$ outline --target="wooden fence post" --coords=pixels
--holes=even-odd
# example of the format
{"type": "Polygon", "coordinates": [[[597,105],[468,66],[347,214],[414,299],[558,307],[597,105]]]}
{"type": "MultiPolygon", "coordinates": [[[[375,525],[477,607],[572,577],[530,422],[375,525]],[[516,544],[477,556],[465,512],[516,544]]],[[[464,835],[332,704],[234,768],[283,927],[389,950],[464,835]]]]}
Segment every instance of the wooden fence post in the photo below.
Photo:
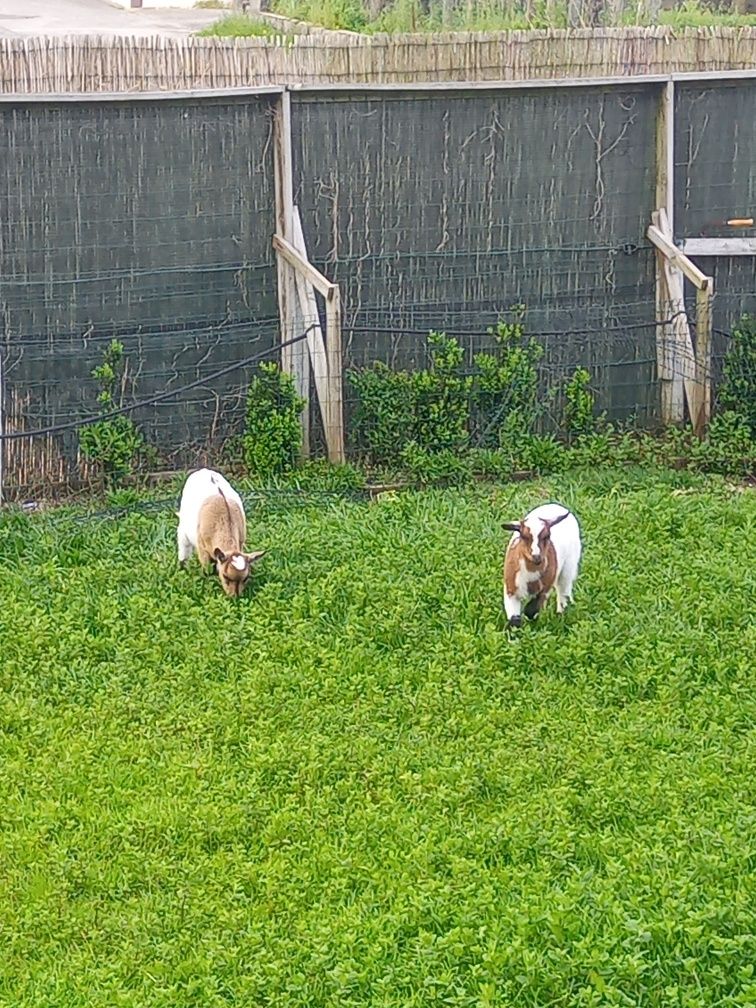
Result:
{"type": "MultiPolygon", "coordinates": [[[[279,96],[274,121],[275,198],[276,202],[276,230],[288,243],[293,241],[293,185],[291,107],[291,98],[288,90],[284,90],[279,96]]],[[[307,402],[300,419],[302,430],[302,456],[307,457],[310,451],[309,410],[310,376],[310,362],[305,342],[301,342],[281,348],[281,370],[294,376],[298,395],[307,402]]],[[[277,259],[277,279],[281,341],[284,342],[300,334],[296,329],[299,323],[302,333],[307,326],[299,312],[294,271],[290,264],[278,254],[277,259]]]]}
{"type": "MultiPolygon", "coordinates": [[[[307,338],[315,372],[315,379],[324,420],[329,462],[340,463],[344,461],[344,440],[342,374],[341,305],[339,288],[318,271],[309,261],[304,251],[304,238],[300,239],[302,252],[279,235],[273,235],[273,245],[279,255],[299,276],[304,283],[314,289],[311,293],[306,292],[306,302],[312,304],[314,300],[314,290],[318,291],[325,300],[326,310],[326,343],[324,347],[318,324],[310,324],[307,338]],[[326,375],[323,375],[322,361],[324,357],[327,363],[326,375]]],[[[311,316],[311,309],[304,309],[304,315],[311,316]]]]}
{"type": "MultiPolygon", "coordinates": [[[[667,280],[669,269],[662,252],[656,251],[656,293],[655,302],[656,318],[661,324],[656,327],[657,371],[660,387],[660,405],[661,419],[665,425],[681,424],[684,419],[684,378],[682,364],[678,351],[679,343],[673,323],[664,324],[663,320],[669,318],[680,309],[667,280]]],[[[668,80],[661,88],[656,124],[656,207],[666,210],[666,217],[671,233],[674,211],[674,104],[675,100],[674,81],[668,80]]]]}
{"type": "Polygon", "coordinates": [[[647,231],[647,236],[662,256],[666,286],[675,317],[672,323],[676,366],[682,365],[683,386],[691,422],[699,437],[703,434],[710,415],[711,301],[713,290],[713,279],[702,272],[674,243],[665,208],[661,208],[652,215],[652,224],[647,231]],[[694,351],[684,300],[683,275],[697,288],[697,308],[701,329],[694,351]]]}
{"type": "MultiPolygon", "coordinates": [[[[304,326],[308,330],[307,345],[303,348],[308,351],[319,407],[327,444],[330,448],[328,437],[331,423],[329,412],[329,382],[328,359],[323,338],[314,287],[299,270],[293,269],[294,282],[304,326]]],[[[303,258],[307,259],[307,251],[298,206],[293,207],[293,245],[303,258]]]]}
{"type": "Polygon", "coordinates": [[[338,286],[334,286],[326,299],[326,315],[327,321],[326,352],[328,356],[329,386],[329,404],[331,431],[329,458],[333,463],[343,463],[345,459],[343,399],[342,342],[340,292],[338,286]]]}
{"type": "Polygon", "coordinates": [[[712,320],[711,305],[713,294],[713,284],[710,279],[707,285],[696,290],[696,382],[699,387],[699,395],[700,409],[697,417],[692,418],[696,435],[702,437],[711,419],[712,382],[711,378],[712,346],[712,320]]]}

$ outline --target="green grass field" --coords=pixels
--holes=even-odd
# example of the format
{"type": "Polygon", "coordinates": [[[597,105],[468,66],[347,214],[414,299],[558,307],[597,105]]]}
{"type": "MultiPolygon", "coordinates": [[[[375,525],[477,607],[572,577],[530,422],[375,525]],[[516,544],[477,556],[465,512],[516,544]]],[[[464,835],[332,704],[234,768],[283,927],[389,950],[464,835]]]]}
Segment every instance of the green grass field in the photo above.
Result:
{"type": "Polygon", "coordinates": [[[623,469],[561,476],[535,483],[409,493],[368,502],[314,496],[250,508],[250,548],[269,548],[246,599],[229,601],[215,580],[175,569],[175,519],[170,508],[101,521],[73,510],[0,517],[0,549],[5,568],[0,589],[0,1003],[14,1008],[296,1006],[624,1006],[701,1008],[756,1005],[756,620],[756,494],[715,479],[623,469]],[[562,623],[554,613],[510,636],[500,613],[501,522],[550,497],[574,507],[583,525],[585,555],[573,609],[562,623]]]}

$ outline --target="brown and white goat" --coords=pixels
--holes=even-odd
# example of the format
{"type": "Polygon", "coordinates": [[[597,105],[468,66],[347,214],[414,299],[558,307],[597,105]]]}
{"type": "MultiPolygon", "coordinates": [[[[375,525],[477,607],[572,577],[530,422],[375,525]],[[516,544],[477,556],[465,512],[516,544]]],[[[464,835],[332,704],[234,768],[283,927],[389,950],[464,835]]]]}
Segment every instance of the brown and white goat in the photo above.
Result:
{"type": "Polygon", "coordinates": [[[179,522],[177,533],[179,563],[183,567],[196,548],[199,561],[204,569],[211,565],[216,569],[225,594],[232,596],[241,596],[251,574],[251,566],[264,555],[264,551],[245,553],[246,520],[242,501],[238,494],[223,476],[209,469],[203,469],[191,474],[184,485],[178,514],[179,522]]]}
{"type": "Polygon", "coordinates": [[[582,551],[579,525],[574,515],[561,504],[549,503],[534,509],[519,522],[507,523],[503,527],[513,532],[505,554],[503,607],[511,627],[521,626],[523,612],[529,619],[535,619],[544,607],[552,590],[556,588],[557,612],[561,614],[571,600],[582,551]]]}

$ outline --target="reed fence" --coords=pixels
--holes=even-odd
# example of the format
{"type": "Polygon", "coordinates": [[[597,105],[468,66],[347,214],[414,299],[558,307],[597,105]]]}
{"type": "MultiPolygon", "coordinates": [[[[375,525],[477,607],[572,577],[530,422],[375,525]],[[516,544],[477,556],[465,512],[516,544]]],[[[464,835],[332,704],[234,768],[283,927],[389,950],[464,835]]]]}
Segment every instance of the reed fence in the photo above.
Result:
{"type": "Polygon", "coordinates": [[[749,69],[756,67],[756,28],[707,28],[676,30],[661,28],[583,29],[389,36],[303,35],[277,38],[115,38],[93,37],[0,39],[0,94],[131,92],[193,90],[270,85],[357,83],[408,83],[608,77],[749,69]]]}

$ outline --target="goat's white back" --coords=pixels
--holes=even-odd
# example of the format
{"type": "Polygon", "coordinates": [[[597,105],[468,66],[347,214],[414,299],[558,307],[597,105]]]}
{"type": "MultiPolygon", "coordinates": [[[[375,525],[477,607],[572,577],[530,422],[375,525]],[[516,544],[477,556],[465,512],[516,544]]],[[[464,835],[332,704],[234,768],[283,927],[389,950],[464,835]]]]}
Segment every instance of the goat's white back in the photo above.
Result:
{"type": "MultiPolygon", "coordinates": [[[[582,549],[580,531],[576,516],[571,513],[551,529],[550,537],[555,549],[557,561],[557,577],[566,564],[574,569],[573,580],[576,575],[582,549]]],[[[527,514],[523,521],[532,531],[534,545],[538,543],[538,536],[543,527],[544,521],[552,521],[564,514],[567,509],[564,505],[556,503],[549,503],[539,506],[527,514]]],[[[519,533],[514,533],[512,540],[519,538],[519,533]]]]}
{"type": "Polygon", "coordinates": [[[179,525],[178,530],[179,540],[184,539],[196,549],[197,543],[200,510],[207,499],[222,492],[228,502],[237,504],[244,515],[244,509],[240,496],[220,473],[209,469],[201,469],[191,474],[187,479],[182,493],[179,511],[179,525]]]}

